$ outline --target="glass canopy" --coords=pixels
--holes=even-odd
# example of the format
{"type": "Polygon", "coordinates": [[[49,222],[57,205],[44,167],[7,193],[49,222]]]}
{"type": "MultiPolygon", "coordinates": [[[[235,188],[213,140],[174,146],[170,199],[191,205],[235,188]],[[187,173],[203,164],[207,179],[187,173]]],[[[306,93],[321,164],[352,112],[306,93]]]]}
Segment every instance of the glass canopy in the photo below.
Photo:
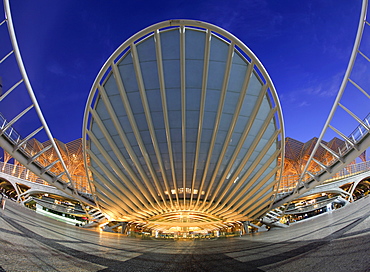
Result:
{"type": "Polygon", "coordinates": [[[280,105],[273,85],[265,69],[253,53],[234,36],[222,29],[207,23],[188,20],[172,20],[156,24],[136,34],[119,47],[102,68],[92,88],[85,111],[84,130],[85,161],[90,172],[90,181],[97,202],[102,211],[115,220],[141,222],[155,228],[199,226],[203,228],[215,229],[228,222],[251,220],[257,218],[267,211],[276,194],[278,178],[282,163],[279,158],[283,158],[283,123],[280,105]]]}

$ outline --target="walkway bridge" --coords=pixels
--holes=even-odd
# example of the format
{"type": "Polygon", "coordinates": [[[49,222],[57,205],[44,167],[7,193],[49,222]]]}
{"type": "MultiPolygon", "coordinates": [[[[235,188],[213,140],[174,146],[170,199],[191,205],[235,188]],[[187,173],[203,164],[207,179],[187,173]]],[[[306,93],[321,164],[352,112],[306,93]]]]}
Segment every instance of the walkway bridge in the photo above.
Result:
{"type": "Polygon", "coordinates": [[[303,173],[301,177],[297,177],[295,184],[297,184],[295,188],[290,188],[290,192],[283,195],[278,195],[273,207],[274,208],[278,207],[310,191],[316,186],[329,183],[333,180],[345,176],[345,173],[350,171],[346,167],[367,149],[370,145],[369,129],[370,127],[370,114],[364,120],[349,137],[342,137],[346,140],[346,144],[344,148],[339,150],[339,154],[330,149],[322,143],[318,143],[333,155],[333,160],[326,165],[314,159],[313,155],[311,155],[311,159],[320,166],[320,170],[315,173],[308,172],[306,168],[304,175],[303,173]],[[308,179],[304,179],[308,174],[309,178],[308,179]]]}
{"type": "MultiPolygon", "coordinates": [[[[347,166],[339,172],[332,178],[324,181],[322,184],[317,186],[305,193],[298,197],[303,197],[319,193],[332,192],[346,195],[351,202],[351,197],[357,185],[362,181],[370,177],[370,161],[360,162],[362,163],[352,164],[347,166]],[[340,188],[342,186],[349,183],[353,183],[350,190],[347,192],[340,188]]],[[[280,188],[278,199],[290,194],[296,188],[292,186],[287,188],[280,188]]],[[[287,176],[282,179],[288,179],[292,180],[295,178],[295,184],[297,183],[299,176],[287,176]]]]}
{"type": "Polygon", "coordinates": [[[357,187],[361,182],[366,182],[369,189],[370,185],[370,161],[347,165],[346,167],[345,167],[331,178],[326,180],[320,184],[308,190],[301,194],[295,194],[296,188],[300,178],[298,175],[286,176],[282,176],[283,184],[289,184],[291,185],[279,187],[277,198],[278,200],[290,198],[290,202],[284,202],[282,206],[269,211],[262,219],[262,222],[268,225],[273,225],[281,227],[284,225],[274,222],[278,222],[282,218],[284,214],[299,213],[307,212],[324,207],[331,203],[336,201],[345,204],[354,201],[354,194],[357,187]],[[297,209],[291,209],[290,203],[298,199],[311,196],[317,194],[330,194],[337,195],[333,198],[328,198],[310,205],[306,205],[297,209]],[[349,190],[344,190],[342,187],[348,183],[349,190]]]}
{"type": "MultiPolygon", "coordinates": [[[[80,201],[90,206],[96,206],[91,196],[75,189],[71,183],[66,182],[63,178],[66,172],[57,173],[53,172],[52,168],[59,160],[53,162],[48,165],[44,165],[36,159],[53,146],[48,146],[41,151],[37,153],[27,144],[27,139],[23,139],[11,126],[8,126],[9,122],[6,121],[0,113],[0,146],[21,164],[48,184],[52,185],[57,188],[60,193],[55,194],[60,195],[62,191],[67,196],[80,201]]],[[[2,172],[11,166],[2,165],[2,172]]],[[[30,185],[31,181],[23,180],[25,185],[30,185]]],[[[35,188],[35,184],[39,184],[32,181],[32,187],[35,188]]],[[[25,168],[21,172],[26,172],[25,168]]]]}
{"type": "Polygon", "coordinates": [[[286,209],[285,214],[290,214],[305,213],[326,207],[332,203],[337,203],[342,206],[354,201],[356,198],[355,191],[359,190],[360,192],[366,185],[367,191],[370,189],[370,171],[369,162],[365,162],[367,163],[367,170],[347,176],[343,176],[341,179],[337,179],[327,182],[326,181],[321,185],[317,186],[311,190],[299,196],[299,198],[303,198],[308,197],[319,194],[324,196],[318,198],[311,202],[303,206],[299,207],[295,205],[290,206],[286,209]],[[334,197],[328,198],[325,196],[328,194],[336,195],[334,197]],[[347,190],[342,189],[346,184],[347,190]],[[358,188],[360,183],[362,184],[361,188],[358,188]]]}
{"type": "Polygon", "coordinates": [[[314,199],[310,201],[304,201],[303,205],[301,201],[295,201],[295,205],[289,205],[285,211],[285,214],[302,214],[328,207],[329,204],[331,208],[333,202],[342,206],[346,205],[351,202],[355,201],[357,197],[364,197],[363,191],[369,192],[370,188],[370,162],[368,161],[357,164],[351,166],[355,171],[350,172],[342,171],[341,176],[326,181],[321,185],[315,187],[311,190],[299,196],[299,199],[311,198],[316,195],[314,199]],[[333,195],[328,199],[327,194],[333,195]],[[323,195],[317,198],[317,195],[323,195]]]}
{"type": "MultiPolygon", "coordinates": [[[[53,186],[51,186],[41,178],[37,176],[24,166],[16,165],[9,163],[0,162],[0,182],[9,182],[15,190],[16,194],[16,202],[23,203],[27,202],[31,195],[40,194],[46,194],[44,193],[60,196],[64,198],[71,198],[71,196],[53,186]]],[[[80,192],[81,196],[83,193],[87,198],[91,199],[91,196],[86,192],[80,192]]]]}
{"type": "MultiPolygon", "coordinates": [[[[0,188],[3,188],[3,192],[10,197],[14,198],[15,201],[23,205],[31,201],[33,201],[45,208],[53,210],[62,213],[88,217],[93,220],[102,217],[102,214],[92,207],[87,207],[73,202],[74,198],[57,188],[48,184],[25,167],[20,165],[16,165],[9,163],[0,162],[0,188]],[[14,191],[14,194],[9,193],[11,189],[7,188],[6,183],[9,183],[14,191]],[[60,196],[61,201],[56,201],[55,196],[60,196]],[[6,192],[4,192],[4,188],[6,188],[6,192]]],[[[79,195],[83,195],[87,199],[92,199],[91,194],[79,191],[79,195]]]]}

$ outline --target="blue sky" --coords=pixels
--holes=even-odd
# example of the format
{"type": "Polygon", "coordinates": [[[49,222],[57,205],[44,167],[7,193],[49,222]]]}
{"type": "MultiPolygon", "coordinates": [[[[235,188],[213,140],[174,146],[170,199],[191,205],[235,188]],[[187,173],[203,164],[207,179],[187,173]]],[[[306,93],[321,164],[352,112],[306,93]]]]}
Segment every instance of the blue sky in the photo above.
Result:
{"type": "Polygon", "coordinates": [[[181,18],[202,20],[220,26],[238,37],[254,52],[264,65],[273,80],[282,105],[285,122],[286,136],[291,137],[304,142],[319,134],[333,103],[349,60],[357,28],[362,1],[356,0],[295,1],[289,0],[213,1],[129,1],[109,0],[105,1],[89,0],[45,0],[23,1],[11,1],[14,25],[24,62],[37,97],[46,119],[55,137],[65,142],[81,137],[83,114],[86,101],[92,84],[102,65],[115,49],[128,38],[145,27],[164,20],[181,18]]]}

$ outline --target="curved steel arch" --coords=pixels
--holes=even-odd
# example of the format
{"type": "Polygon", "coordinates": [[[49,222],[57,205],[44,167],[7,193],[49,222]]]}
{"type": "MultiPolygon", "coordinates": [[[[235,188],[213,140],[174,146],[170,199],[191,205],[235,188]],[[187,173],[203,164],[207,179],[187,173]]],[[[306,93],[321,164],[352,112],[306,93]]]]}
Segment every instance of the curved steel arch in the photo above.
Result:
{"type": "Polygon", "coordinates": [[[370,145],[370,113],[362,119],[354,113],[349,108],[345,106],[342,97],[346,89],[348,83],[350,83],[359,91],[364,94],[364,103],[370,104],[370,94],[364,90],[364,86],[360,86],[355,81],[351,79],[352,72],[358,55],[370,63],[370,58],[364,52],[360,51],[360,47],[363,37],[365,27],[370,27],[370,24],[366,18],[368,7],[368,0],[363,0],[361,12],[356,36],[351,55],[348,65],[339,90],[330,112],[323,128],[298,181],[295,190],[290,194],[276,201],[273,205],[274,208],[279,207],[317,186],[321,184],[328,179],[341,170],[364,152],[370,145]],[[346,135],[333,125],[332,121],[338,108],[341,108],[359,124],[351,135],[346,135]],[[346,146],[338,153],[332,150],[327,146],[322,141],[328,129],[329,128],[346,142],[346,146]],[[315,155],[321,146],[333,156],[334,160],[326,164],[315,159],[315,155]],[[308,172],[308,168],[311,162],[314,162],[320,170],[315,173],[308,172]]]}
{"type": "Polygon", "coordinates": [[[5,57],[1,59],[0,64],[14,54],[20,74],[21,79],[0,96],[0,102],[6,99],[7,96],[15,90],[23,83],[31,102],[26,108],[17,109],[19,114],[10,121],[6,120],[0,112],[0,146],[14,158],[34,173],[53,186],[64,192],[70,196],[90,205],[94,207],[94,203],[88,198],[82,195],[75,189],[73,181],[51,132],[41,110],[24,66],[14,29],[9,0],[3,0],[5,14],[5,18],[0,24],[0,26],[6,23],[12,47],[12,51],[8,53],[5,57]],[[33,109],[36,113],[41,125],[35,128],[29,135],[22,137],[14,130],[13,125],[29,112],[33,109]],[[36,136],[40,131],[44,131],[51,144],[41,151],[37,153],[27,147],[27,142],[36,136]],[[39,164],[38,158],[44,153],[51,149],[50,148],[54,149],[57,155],[57,159],[48,165],[39,164]],[[55,169],[56,164],[61,164],[61,172],[55,169]]]}
{"type": "Polygon", "coordinates": [[[363,0],[360,17],[358,25],[357,32],[350,59],[340,87],[337,95],[327,119],[318,139],[303,170],[295,189],[292,193],[276,201],[272,207],[276,208],[290,201],[315,187],[331,177],[362,154],[370,145],[370,113],[363,119],[357,116],[348,108],[343,105],[342,98],[347,86],[347,83],[351,83],[357,90],[364,94],[366,102],[370,105],[370,94],[350,78],[355,67],[355,63],[358,56],[362,57],[370,63],[370,58],[360,51],[360,47],[362,40],[365,27],[370,27],[370,23],[366,20],[366,16],[368,7],[368,0],[363,0]],[[347,114],[357,121],[358,125],[354,132],[350,135],[346,135],[332,125],[332,121],[338,107],[342,108],[347,114]],[[346,142],[346,147],[339,151],[339,153],[332,150],[327,146],[322,141],[329,127],[331,129],[346,142]],[[315,159],[315,155],[321,146],[333,156],[334,160],[326,164],[315,159]],[[321,171],[314,173],[309,172],[308,168],[311,162],[315,162],[321,171]],[[359,137],[357,134],[361,134],[359,137]]]}
{"type": "Polygon", "coordinates": [[[271,204],[276,194],[279,179],[275,177],[283,165],[284,153],[284,126],[280,103],[273,84],[261,62],[241,41],[227,31],[208,23],[189,20],[170,20],[153,25],[132,36],[116,50],[102,67],[91,89],[84,115],[83,140],[85,164],[94,177],[90,181],[95,189],[96,201],[102,209],[118,220],[133,220],[150,222],[160,215],[164,218],[174,212],[191,211],[217,217],[222,221],[250,220],[266,206],[271,204]],[[217,102],[214,106],[214,122],[209,134],[206,154],[202,148],[205,126],[210,126],[210,121],[205,118],[207,102],[214,98],[208,85],[220,77],[217,102]],[[236,93],[238,99],[231,105],[229,83],[238,81],[240,86],[236,93]],[[221,118],[225,118],[224,105],[233,107],[226,130],[221,118]],[[198,69],[198,82],[189,84],[190,69],[198,69]],[[196,84],[199,95],[192,106],[188,101],[195,97],[188,94],[196,84]],[[176,113],[168,97],[174,93],[178,96],[176,113]],[[234,134],[243,114],[247,114],[238,137],[234,134]],[[222,50],[214,45],[218,41],[223,49],[223,56],[218,59],[212,50],[222,50]],[[214,72],[214,61],[224,63],[225,70],[214,72]],[[190,46],[201,50],[202,57],[197,60],[190,46]],[[163,119],[162,128],[153,120],[158,112],[163,119]],[[242,75],[234,75],[236,65],[244,66],[242,75]],[[194,120],[189,120],[189,108],[198,113],[194,120]],[[168,56],[172,49],[179,53],[175,61],[168,56]],[[178,74],[168,70],[168,63],[172,61],[178,74]],[[220,127],[225,129],[223,141],[218,140],[220,127]],[[169,76],[178,77],[176,83],[167,81],[169,76]],[[153,111],[154,106],[152,99],[158,99],[157,111],[153,111]],[[190,134],[189,123],[195,120],[196,124],[190,134]],[[249,106],[245,97],[255,96],[249,106]],[[154,89],[160,99],[150,96],[154,89]],[[176,125],[170,120],[178,113],[176,125]],[[158,81],[156,87],[146,87],[152,85],[154,81],[158,81]],[[187,35],[199,36],[200,41],[187,35]],[[152,65],[150,72],[144,65],[152,65]],[[230,145],[236,145],[230,154],[230,145]],[[239,142],[231,144],[233,138],[239,142]],[[185,54],[193,54],[193,59],[185,54]],[[188,152],[192,143],[192,153],[188,152]]]}

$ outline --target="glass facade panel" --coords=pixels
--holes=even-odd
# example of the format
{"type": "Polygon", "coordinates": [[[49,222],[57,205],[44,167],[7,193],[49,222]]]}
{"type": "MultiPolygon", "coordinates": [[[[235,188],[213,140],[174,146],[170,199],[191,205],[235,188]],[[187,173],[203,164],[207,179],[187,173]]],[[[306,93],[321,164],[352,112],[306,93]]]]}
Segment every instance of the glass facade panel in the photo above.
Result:
{"type": "Polygon", "coordinates": [[[101,120],[104,120],[109,119],[109,114],[106,110],[106,108],[103,101],[100,99],[99,101],[98,99],[95,110],[97,111],[99,116],[101,120]]]}
{"type": "Polygon", "coordinates": [[[120,94],[119,93],[114,77],[110,74],[107,79],[104,85],[103,85],[108,96],[112,96],[120,94]]]}
{"type": "Polygon", "coordinates": [[[133,92],[138,91],[138,86],[135,72],[134,67],[132,62],[132,58],[131,54],[127,54],[126,56],[121,63],[118,64],[118,67],[123,84],[126,92],[133,92]],[[126,59],[130,59],[128,64],[123,64],[126,59]]]}
{"type": "Polygon", "coordinates": [[[161,98],[161,94],[159,89],[154,89],[150,90],[147,90],[146,93],[148,104],[151,112],[162,112],[162,105],[161,98]]]}

